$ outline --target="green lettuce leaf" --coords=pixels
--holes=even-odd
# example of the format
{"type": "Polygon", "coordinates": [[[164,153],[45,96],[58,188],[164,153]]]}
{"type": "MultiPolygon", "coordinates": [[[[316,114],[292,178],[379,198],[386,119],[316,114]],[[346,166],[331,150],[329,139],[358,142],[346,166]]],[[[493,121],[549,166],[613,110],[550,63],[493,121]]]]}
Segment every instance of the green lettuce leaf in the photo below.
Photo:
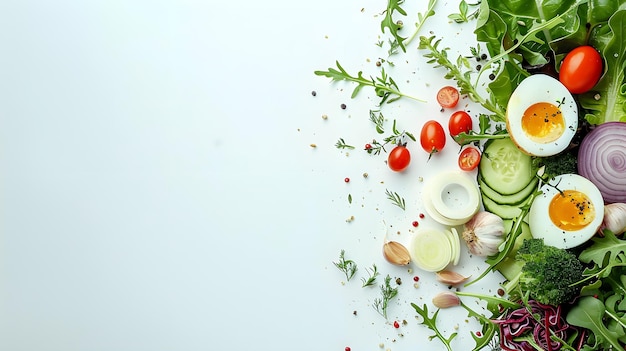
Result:
{"type": "Polygon", "coordinates": [[[626,10],[619,10],[609,18],[607,31],[606,26],[600,28],[593,37],[593,46],[600,50],[604,60],[605,70],[601,78],[592,91],[579,96],[579,101],[582,107],[587,110],[586,119],[590,124],[599,124],[611,121],[619,121],[626,122],[626,86],[625,81],[626,59],[626,10]]]}

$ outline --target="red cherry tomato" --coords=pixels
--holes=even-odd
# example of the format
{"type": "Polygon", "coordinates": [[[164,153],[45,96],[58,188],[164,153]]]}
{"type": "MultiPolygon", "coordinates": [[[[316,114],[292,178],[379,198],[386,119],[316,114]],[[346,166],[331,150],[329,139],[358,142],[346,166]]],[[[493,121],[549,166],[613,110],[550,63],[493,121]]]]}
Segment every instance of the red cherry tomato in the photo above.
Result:
{"type": "Polygon", "coordinates": [[[425,123],[422,128],[420,136],[420,141],[422,146],[425,151],[432,155],[433,154],[440,151],[444,148],[446,141],[446,135],[443,128],[440,123],[434,120],[430,120],[425,123]]]}
{"type": "Polygon", "coordinates": [[[451,116],[448,124],[450,135],[454,137],[463,132],[467,133],[472,130],[473,124],[471,116],[467,112],[463,111],[455,111],[451,116]]]}
{"type": "Polygon", "coordinates": [[[463,149],[460,154],[458,160],[458,164],[461,169],[465,171],[471,171],[475,169],[478,165],[480,163],[481,155],[477,148],[470,146],[463,149]]]}
{"type": "Polygon", "coordinates": [[[410,163],[411,157],[409,150],[407,149],[405,145],[398,145],[389,153],[387,163],[390,169],[397,172],[400,172],[404,170],[408,167],[410,163]]]}
{"type": "Polygon", "coordinates": [[[440,104],[442,108],[454,108],[457,104],[459,100],[459,91],[455,87],[449,86],[445,86],[439,90],[437,94],[437,100],[439,104],[440,104]]]}
{"type": "Polygon", "coordinates": [[[564,86],[573,94],[580,94],[591,90],[596,84],[600,78],[603,68],[603,62],[601,57],[597,50],[590,46],[581,46],[574,49],[566,55],[561,65],[559,75],[559,79],[564,86]]]}

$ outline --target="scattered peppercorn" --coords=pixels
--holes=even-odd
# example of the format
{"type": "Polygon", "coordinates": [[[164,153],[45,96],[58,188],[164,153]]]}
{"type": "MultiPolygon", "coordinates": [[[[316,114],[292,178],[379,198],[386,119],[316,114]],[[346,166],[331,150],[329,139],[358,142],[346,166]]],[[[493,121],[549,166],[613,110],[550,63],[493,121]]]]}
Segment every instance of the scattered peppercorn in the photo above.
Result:
{"type": "Polygon", "coordinates": [[[350,178],[346,177],[344,180],[344,182],[348,183],[349,181],[350,183],[350,178]]]}
{"type": "Polygon", "coordinates": [[[342,104],[340,105],[341,109],[345,109],[344,110],[347,108],[346,104],[342,104]]]}
{"type": "Polygon", "coordinates": [[[396,278],[396,283],[397,285],[401,285],[402,283],[402,282],[401,278],[397,277],[399,278],[396,278]]]}
{"type": "Polygon", "coordinates": [[[413,227],[418,227],[419,226],[419,222],[417,221],[413,221],[412,223],[413,227]]]}
{"type": "Polygon", "coordinates": [[[415,282],[418,282],[420,278],[418,277],[420,276],[414,276],[413,279],[415,282]]]}
{"type": "Polygon", "coordinates": [[[500,296],[504,296],[505,292],[502,288],[501,288],[497,290],[497,294],[500,296]]]}
{"type": "Polygon", "coordinates": [[[370,150],[372,147],[372,145],[368,143],[367,144],[366,143],[364,147],[365,149],[366,150],[370,150]]]}
{"type": "Polygon", "coordinates": [[[396,329],[400,327],[400,325],[398,321],[394,321],[393,325],[396,329]]]}
{"type": "Polygon", "coordinates": [[[477,71],[480,71],[482,67],[481,65],[477,65],[476,68],[477,71]]]}
{"type": "Polygon", "coordinates": [[[477,337],[481,337],[482,335],[483,334],[479,331],[477,331],[476,334],[477,337]]]}
{"type": "Polygon", "coordinates": [[[492,74],[488,74],[490,75],[488,76],[490,80],[493,80],[491,81],[495,80],[496,76],[494,73],[490,73],[492,74]]]}
{"type": "Polygon", "coordinates": [[[314,95],[314,98],[317,94],[316,91],[312,91],[311,93],[313,97],[314,95]]]}
{"type": "Polygon", "coordinates": [[[487,60],[487,54],[483,53],[481,56],[481,59],[485,60],[486,58],[487,60]]]}
{"type": "Polygon", "coordinates": [[[351,348],[349,347],[345,347],[345,351],[351,351],[351,348]]]}
{"type": "Polygon", "coordinates": [[[425,218],[425,216],[422,212],[421,214],[420,212],[419,217],[421,219],[425,218]]]}

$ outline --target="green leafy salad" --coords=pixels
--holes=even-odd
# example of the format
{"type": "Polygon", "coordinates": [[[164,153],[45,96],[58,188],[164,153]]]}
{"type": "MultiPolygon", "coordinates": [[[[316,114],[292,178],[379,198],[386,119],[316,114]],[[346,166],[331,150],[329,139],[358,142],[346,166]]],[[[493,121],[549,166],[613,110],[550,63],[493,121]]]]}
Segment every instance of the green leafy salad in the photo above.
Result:
{"type": "MultiPolygon", "coordinates": [[[[425,29],[438,9],[437,0],[430,0],[425,11],[417,15],[414,28],[403,23],[407,18],[403,0],[389,0],[380,17],[381,35],[389,40],[377,44],[388,48],[389,58],[379,61],[379,77],[368,77],[361,72],[349,73],[337,60],[332,68],[314,71],[315,75],[353,85],[352,98],[371,88],[379,100],[368,116],[384,143],[373,140],[362,148],[373,157],[384,155],[391,172],[404,172],[412,163],[407,143],[418,142],[431,159],[445,147],[445,137],[451,137],[459,145],[458,173],[442,173],[433,180],[426,180],[422,199],[426,214],[448,229],[423,233],[415,221],[416,239],[407,248],[394,241],[385,242],[385,260],[398,266],[415,262],[422,271],[429,271],[451,288],[433,297],[434,313],[426,304],[410,303],[422,322],[449,351],[457,334],[441,332],[437,318],[441,308],[464,308],[468,316],[480,322],[482,331],[472,333],[473,349],[530,350],[620,350],[626,349],[626,238],[621,237],[626,229],[626,99],[626,0],[479,0],[475,4],[460,0],[457,13],[449,13],[447,26],[472,26],[477,45],[467,47],[468,54],[452,58],[442,39],[425,29]],[[438,91],[437,100],[442,109],[454,108],[463,97],[480,106],[481,112],[458,111],[451,115],[447,129],[436,121],[425,122],[420,133],[399,132],[394,119],[393,133],[386,138],[384,107],[402,99],[425,102],[406,94],[384,66],[392,67],[391,57],[418,53],[451,84],[438,91]],[[487,268],[475,277],[463,277],[453,271],[460,251],[458,242],[465,243],[471,255],[483,257],[487,268]],[[494,272],[504,277],[497,294],[472,293],[472,286],[494,272]],[[469,307],[468,298],[487,306],[484,313],[469,307]],[[462,201],[450,190],[462,188],[462,201]]],[[[388,303],[398,295],[388,274],[374,308],[386,318],[388,303]]],[[[336,265],[349,281],[357,272],[357,263],[346,259],[343,249],[336,265]]],[[[386,190],[387,199],[405,211],[405,200],[399,193],[386,190]]],[[[374,266],[362,286],[375,286],[379,268],[374,266]]],[[[342,138],[336,147],[347,147],[342,138]]]]}

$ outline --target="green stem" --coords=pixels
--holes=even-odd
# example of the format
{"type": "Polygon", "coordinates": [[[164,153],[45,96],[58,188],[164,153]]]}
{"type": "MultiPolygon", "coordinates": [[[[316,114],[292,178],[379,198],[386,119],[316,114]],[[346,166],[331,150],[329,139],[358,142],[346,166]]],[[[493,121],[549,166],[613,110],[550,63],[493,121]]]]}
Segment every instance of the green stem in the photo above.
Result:
{"type": "Polygon", "coordinates": [[[433,10],[436,4],[437,0],[430,0],[428,6],[426,13],[420,21],[416,23],[416,28],[412,35],[406,39],[405,38],[404,45],[407,46],[412,42],[420,31],[427,18],[435,14],[433,10]]]}

